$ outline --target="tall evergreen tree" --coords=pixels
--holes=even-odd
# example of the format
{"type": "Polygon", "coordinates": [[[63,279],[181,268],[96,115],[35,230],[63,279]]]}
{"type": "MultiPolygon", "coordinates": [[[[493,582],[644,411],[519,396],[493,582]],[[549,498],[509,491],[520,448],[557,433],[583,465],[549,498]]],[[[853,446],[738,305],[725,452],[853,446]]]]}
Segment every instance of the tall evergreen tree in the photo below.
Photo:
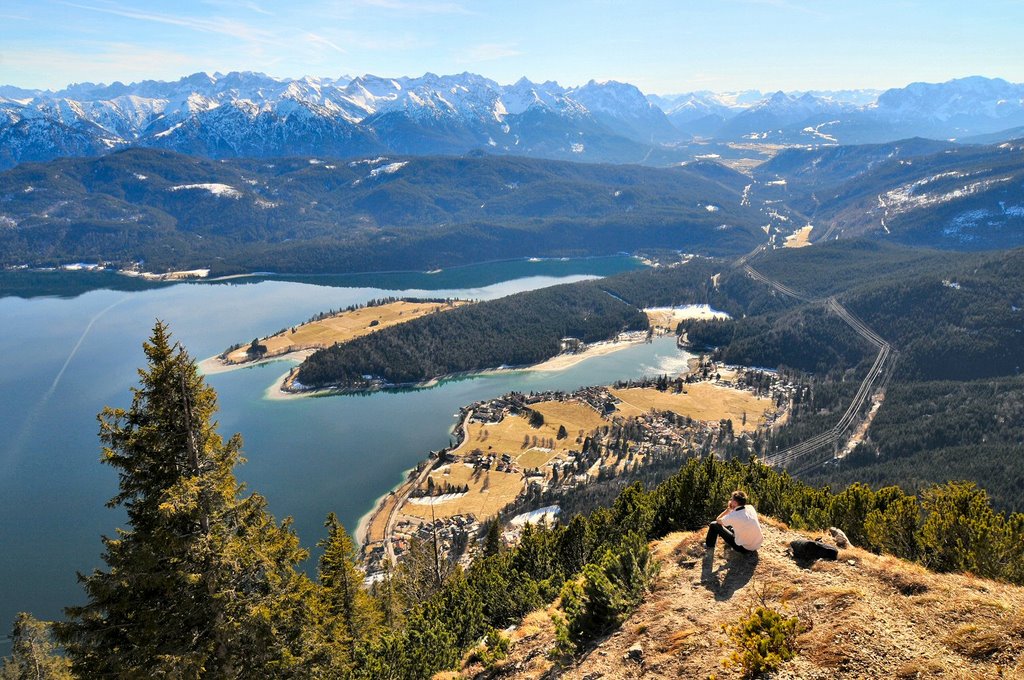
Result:
{"type": "Polygon", "coordinates": [[[79,576],[87,595],[87,604],[66,609],[68,621],[58,626],[59,637],[73,663],[75,673],[83,677],[283,677],[305,675],[303,659],[309,657],[311,582],[294,568],[306,556],[288,522],[278,525],[266,510],[266,501],[257,494],[246,495],[234,476],[233,467],[243,461],[239,434],[225,442],[215,430],[216,393],[202,379],[192,358],[172,339],[166,326],[158,321],[144,349],[147,359],[129,409],[105,408],[99,416],[104,462],[118,469],[120,491],[107,505],[126,509],[129,527],[104,540],[106,569],[79,576]]]}
{"type": "Polygon", "coordinates": [[[373,598],[362,588],[363,576],[356,568],[356,551],[353,541],[334,513],[330,513],[325,523],[328,533],[327,538],[317,544],[325,550],[319,561],[319,582],[329,624],[328,628],[332,642],[341,646],[350,658],[355,658],[356,645],[370,638],[380,623],[381,615],[373,598]]]}

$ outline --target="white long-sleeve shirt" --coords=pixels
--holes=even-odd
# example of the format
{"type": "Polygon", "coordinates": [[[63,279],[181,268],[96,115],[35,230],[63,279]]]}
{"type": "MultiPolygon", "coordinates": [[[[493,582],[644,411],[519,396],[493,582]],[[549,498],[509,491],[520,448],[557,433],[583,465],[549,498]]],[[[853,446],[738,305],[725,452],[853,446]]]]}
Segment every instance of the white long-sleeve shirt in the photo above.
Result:
{"type": "Polygon", "coordinates": [[[748,550],[755,551],[763,544],[763,535],[755,508],[750,505],[745,505],[735,509],[721,518],[720,523],[726,526],[732,527],[737,544],[748,550]]]}

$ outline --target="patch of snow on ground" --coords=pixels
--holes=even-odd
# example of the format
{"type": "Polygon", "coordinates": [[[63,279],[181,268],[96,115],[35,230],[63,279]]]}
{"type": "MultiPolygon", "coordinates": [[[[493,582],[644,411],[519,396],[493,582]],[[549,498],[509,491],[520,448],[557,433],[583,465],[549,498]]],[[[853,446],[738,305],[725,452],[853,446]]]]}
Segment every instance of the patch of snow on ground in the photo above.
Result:
{"type": "Polygon", "coordinates": [[[953,176],[964,177],[963,173],[950,172],[944,173],[909,184],[885,193],[887,207],[895,213],[906,212],[914,209],[936,205],[962,198],[978,193],[998,184],[1011,181],[1013,177],[1003,177],[982,180],[964,185],[960,188],[942,194],[928,193],[916,193],[916,190],[940,178],[953,176]]]}
{"type": "Polygon", "coordinates": [[[584,144],[580,143],[573,143],[571,146],[571,151],[576,154],[580,154],[584,153],[585,149],[584,144]]]}
{"type": "Polygon", "coordinates": [[[160,138],[168,136],[183,125],[185,122],[180,122],[165,130],[152,136],[155,138],[160,138]]]}
{"type": "Polygon", "coordinates": [[[952,219],[951,223],[956,226],[962,228],[966,227],[969,228],[977,226],[978,222],[985,219],[991,215],[990,211],[986,209],[976,209],[963,212],[952,219]]]}
{"type": "Polygon", "coordinates": [[[942,285],[949,288],[957,290],[961,290],[961,284],[947,279],[942,281],[942,285]]]}
{"type": "Polygon", "coordinates": [[[720,209],[719,208],[718,206],[709,204],[705,206],[705,210],[709,212],[716,212],[720,209]]]}
{"type": "Polygon", "coordinates": [[[778,180],[773,180],[766,183],[767,186],[786,186],[788,182],[784,179],[776,179],[778,180]]]}
{"type": "Polygon", "coordinates": [[[92,271],[100,269],[103,265],[92,263],[72,263],[63,265],[60,268],[67,271],[92,271]]]}
{"type": "Polygon", "coordinates": [[[452,493],[435,496],[429,496],[409,498],[408,502],[415,505],[427,505],[434,506],[465,496],[466,492],[461,492],[459,493],[452,493]]]}
{"type": "Polygon", "coordinates": [[[214,195],[238,199],[241,195],[241,192],[232,186],[220,183],[199,183],[195,184],[180,185],[174,186],[169,189],[171,191],[190,190],[195,189],[205,190],[214,195]]]}
{"type": "Polygon", "coordinates": [[[312,158],[307,161],[311,165],[319,165],[324,163],[320,160],[315,158],[312,158]]]}
{"type": "Polygon", "coordinates": [[[402,161],[388,164],[371,170],[368,177],[375,178],[383,174],[393,174],[409,163],[406,161],[402,161]]]}
{"type": "Polygon", "coordinates": [[[679,306],[657,307],[645,308],[643,312],[671,312],[674,320],[679,321],[690,319],[727,319],[731,318],[728,313],[716,310],[712,308],[707,304],[688,304],[679,306]]]}
{"type": "Polygon", "coordinates": [[[544,507],[528,512],[517,515],[513,517],[510,523],[514,526],[521,527],[528,523],[534,524],[539,523],[542,519],[549,524],[553,523],[553,520],[561,514],[561,508],[556,505],[544,507]]]}
{"type": "Polygon", "coordinates": [[[134,176],[139,180],[145,181],[148,177],[147,175],[136,173],[134,173],[134,176]]]}
{"type": "Polygon", "coordinates": [[[386,157],[379,157],[372,159],[365,159],[353,161],[349,163],[349,167],[356,167],[363,164],[368,165],[376,165],[385,161],[388,160],[386,157]]]}
{"type": "Polygon", "coordinates": [[[18,222],[14,219],[8,216],[4,215],[0,215],[0,227],[15,228],[18,226],[18,222]]]}

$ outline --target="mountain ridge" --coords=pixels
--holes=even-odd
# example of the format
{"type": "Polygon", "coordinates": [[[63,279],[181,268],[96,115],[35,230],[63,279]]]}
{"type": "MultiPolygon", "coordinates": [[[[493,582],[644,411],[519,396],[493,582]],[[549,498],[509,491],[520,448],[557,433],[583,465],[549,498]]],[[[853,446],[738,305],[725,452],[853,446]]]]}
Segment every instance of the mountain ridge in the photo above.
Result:
{"type": "Polygon", "coordinates": [[[477,664],[466,664],[460,677],[489,678],[625,678],[740,677],[722,663],[736,647],[726,630],[759,607],[772,608],[799,621],[794,658],[783,665],[775,677],[821,678],[872,677],[960,678],[995,677],[1024,671],[1024,620],[1018,612],[1024,603],[1024,588],[959,574],[938,574],[908,562],[855,547],[840,550],[839,560],[798,563],[785,553],[790,541],[819,538],[820,534],[792,530],[782,522],[762,516],[765,543],[755,556],[743,556],[720,546],[711,560],[703,556],[703,532],[675,532],[651,544],[652,560],[661,567],[650,593],[620,628],[600,640],[572,664],[559,669],[545,653],[557,643],[551,614],[557,614],[557,605],[531,613],[511,630],[509,656],[487,672],[477,664]]]}
{"type": "Polygon", "coordinates": [[[685,144],[697,139],[809,145],[880,142],[915,136],[942,138],[998,134],[1024,125],[1024,85],[977,76],[936,83],[916,83],[878,93],[871,91],[692,93],[666,96],[646,95],[630,83],[592,80],[577,87],[564,87],[553,81],[534,83],[525,78],[506,86],[474,73],[387,78],[368,74],[352,78],[276,78],[255,72],[199,73],[170,82],[149,80],[128,84],[74,84],[56,91],[0,86],[0,169],[25,161],[100,154],[131,146],[150,146],[206,155],[213,158],[296,155],[320,142],[341,158],[375,150],[393,153],[463,153],[482,148],[498,153],[599,162],[641,162],[663,166],[695,157],[685,144]],[[241,127],[255,126],[266,143],[256,144],[241,127]],[[196,137],[220,141],[196,145],[196,137]]]}

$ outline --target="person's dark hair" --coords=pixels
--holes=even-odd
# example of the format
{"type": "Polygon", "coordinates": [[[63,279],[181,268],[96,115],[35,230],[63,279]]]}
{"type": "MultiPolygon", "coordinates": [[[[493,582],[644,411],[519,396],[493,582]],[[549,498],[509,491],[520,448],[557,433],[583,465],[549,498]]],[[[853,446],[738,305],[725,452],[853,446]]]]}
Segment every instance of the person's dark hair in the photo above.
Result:
{"type": "Polygon", "coordinates": [[[747,496],[744,491],[740,490],[736,490],[731,494],[731,499],[736,502],[738,506],[745,506],[748,502],[747,496]]]}

